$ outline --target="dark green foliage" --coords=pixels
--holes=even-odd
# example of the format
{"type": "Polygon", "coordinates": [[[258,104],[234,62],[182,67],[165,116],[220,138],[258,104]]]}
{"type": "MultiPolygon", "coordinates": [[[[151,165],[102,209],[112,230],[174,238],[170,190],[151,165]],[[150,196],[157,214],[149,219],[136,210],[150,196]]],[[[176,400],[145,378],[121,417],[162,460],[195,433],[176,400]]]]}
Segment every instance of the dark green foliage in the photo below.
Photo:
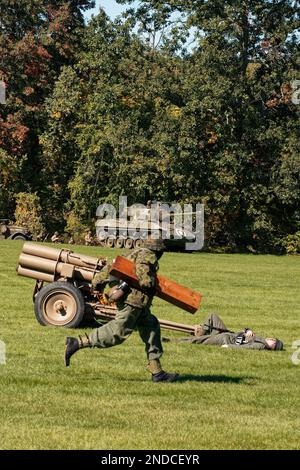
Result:
{"type": "Polygon", "coordinates": [[[14,211],[14,202],[11,196],[10,192],[37,190],[40,194],[43,184],[40,173],[44,167],[41,158],[40,136],[47,125],[45,111],[45,100],[52,93],[55,81],[58,77],[62,66],[73,63],[80,44],[80,32],[83,28],[84,24],[81,10],[93,5],[92,1],[73,0],[68,2],[53,0],[17,0],[0,0],[0,79],[6,83],[7,93],[7,105],[0,105],[0,182],[2,210],[8,215],[12,215],[14,211]],[[8,184],[4,173],[7,169],[6,164],[13,169],[12,179],[8,184]]]}
{"type": "MultiPolygon", "coordinates": [[[[23,226],[27,227],[30,232],[31,236],[36,239],[38,237],[46,233],[43,225],[42,214],[39,197],[35,194],[24,193],[20,193],[16,195],[16,205],[15,218],[16,222],[19,226],[23,226]]],[[[43,239],[43,236],[40,238],[43,239]]]]}
{"type": "MultiPolygon", "coordinates": [[[[219,246],[232,250],[248,249],[252,252],[270,251],[285,252],[287,236],[297,234],[300,226],[300,203],[299,106],[292,102],[292,83],[299,78],[299,1],[238,0],[174,1],[160,2],[147,0],[139,2],[137,9],[130,8],[122,20],[111,22],[103,10],[82,30],[74,27],[82,25],[81,9],[89,6],[89,2],[59,2],[62,9],[73,13],[62,20],[73,26],[46,43],[42,33],[51,26],[29,9],[20,1],[19,41],[23,41],[24,32],[33,28],[38,32],[44,52],[39,63],[40,70],[26,94],[17,86],[9,101],[11,117],[4,111],[10,134],[1,142],[0,165],[0,183],[9,210],[14,204],[13,197],[2,169],[4,160],[9,162],[16,191],[25,189],[38,191],[50,228],[79,220],[85,225],[91,224],[97,207],[102,202],[118,202],[119,195],[128,195],[129,203],[146,202],[148,198],[182,202],[203,202],[206,206],[206,243],[211,248],[219,246]],[[45,87],[41,84],[45,75],[49,78],[45,87]],[[13,176],[23,169],[21,180],[13,176]],[[12,133],[17,137],[13,143],[10,139],[12,133]],[[192,38],[193,47],[186,44],[192,38]]],[[[12,72],[21,76],[22,60],[19,68],[8,59],[12,72]]],[[[132,7],[133,2],[118,1],[132,7]]],[[[52,3],[35,1],[36,5],[52,3]]]]}

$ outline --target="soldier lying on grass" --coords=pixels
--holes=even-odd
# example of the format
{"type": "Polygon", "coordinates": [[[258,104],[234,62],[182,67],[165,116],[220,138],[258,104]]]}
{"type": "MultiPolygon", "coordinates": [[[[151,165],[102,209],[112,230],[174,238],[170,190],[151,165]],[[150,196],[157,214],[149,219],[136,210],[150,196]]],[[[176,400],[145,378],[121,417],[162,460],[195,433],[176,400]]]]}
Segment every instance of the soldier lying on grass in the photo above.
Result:
{"type": "Polygon", "coordinates": [[[238,333],[228,330],[221,318],[216,314],[210,314],[203,324],[195,326],[195,335],[188,337],[172,339],[168,338],[162,338],[163,341],[167,342],[171,341],[178,342],[184,342],[196,344],[216,345],[226,348],[238,348],[264,350],[283,350],[283,345],[282,341],[276,338],[263,338],[257,335],[253,330],[246,328],[242,331],[238,333]]]}

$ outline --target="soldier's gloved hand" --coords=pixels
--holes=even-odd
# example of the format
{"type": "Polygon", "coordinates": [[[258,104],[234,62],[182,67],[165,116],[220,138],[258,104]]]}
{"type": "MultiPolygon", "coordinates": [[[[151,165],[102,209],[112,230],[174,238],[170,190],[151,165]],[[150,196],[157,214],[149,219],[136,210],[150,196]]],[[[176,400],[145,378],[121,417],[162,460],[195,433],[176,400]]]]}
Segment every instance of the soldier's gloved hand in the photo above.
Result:
{"type": "Polygon", "coordinates": [[[204,326],[197,324],[199,325],[193,325],[194,331],[194,336],[199,337],[199,336],[203,336],[205,333],[203,327],[204,326]]]}
{"type": "Polygon", "coordinates": [[[92,288],[96,291],[98,292],[102,292],[107,284],[107,280],[104,280],[100,278],[97,279],[96,275],[95,277],[92,281],[92,288]]]}
{"type": "Polygon", "coordinates": [[[250,341],[252,338],[253,340],[253,338],[255,334],[256,333],[252,332],[254,331],[248,328],[246,328],[245,331],[245,341],[250,341]]]}
{"type": "Polygon", "coordinates": [[[152,287],[144,287],[143,289],[148,296],[151,297],[155,296],[156,294],[156,287],[154,286],[150,286],[152,287]]]}
{"type": "Polygon", "coordinates": [[[103,288],[104,284],[103,283],[95,282],[97,283],[92,283],[92,288],[93,286],[94,291],[99,292],[101,292],[103,288]]]}

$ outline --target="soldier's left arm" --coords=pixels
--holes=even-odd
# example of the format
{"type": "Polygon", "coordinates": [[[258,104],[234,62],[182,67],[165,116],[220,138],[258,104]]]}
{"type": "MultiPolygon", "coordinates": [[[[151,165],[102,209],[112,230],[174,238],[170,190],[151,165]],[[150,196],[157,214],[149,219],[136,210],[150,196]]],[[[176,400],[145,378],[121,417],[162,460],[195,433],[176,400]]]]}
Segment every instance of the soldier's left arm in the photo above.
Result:
{"type": "Polygon", "coordinates": [[[155,287],[155,274],[157,270],[157,258],[155,254],[150,252],[149,253],[142,250],[137,257],[135,261],[135,268],[136,274],[138,278],[139,284],[142,288],[151,288],[155,287]]]}

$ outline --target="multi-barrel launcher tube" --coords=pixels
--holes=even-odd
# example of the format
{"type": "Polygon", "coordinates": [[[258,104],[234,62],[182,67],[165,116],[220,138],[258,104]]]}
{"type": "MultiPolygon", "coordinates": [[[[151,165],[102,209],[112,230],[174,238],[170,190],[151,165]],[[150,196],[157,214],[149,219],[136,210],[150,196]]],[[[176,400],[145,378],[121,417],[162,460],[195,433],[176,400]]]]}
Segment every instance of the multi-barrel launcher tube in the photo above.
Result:
{"type": "Polygon", "coordinates": [[[100,271],[106,263],[106,258],[96,258],[78,254],[66,249],[58,249],[31,243],[25,243],[19,259],[19,265],[16,271],[19,275],[47,282],[52,282],[63,279],[73,279],[79,281],[91,282],[96,273],[100,271]]]}
{"type": "MultiPolygon", "coordinates": [[[[105,257],[96,258],[76,253],[67,249],[59,249],[28,242],[26,242],[21,253],[17,270],[18,275],[37,280],[34,292],[34,301],[36,318],[43,326],[48,324],[56,326],[74,327],[79,326],[87,311],[91,310],[96,320],[111,321],[117,313],[116,305],[104,303],[104,296],[99,292],[94,292],[91,283],[94,277],[108,263],[105,257]],[[48,283],[45,287],[44,282],[48,283]]],[[[162,299],[190,313],[194,313],[198,310],[201,300],[201,294],[183,286],[163,276],[157,275],[156,284],[156,295],[162,299]]],[[[140,289],[137,277],[136,277],[134,264],[126,258],[119,256],[113,261],[110,272],[121,280],[125,281],[133,288],[140,289]]],[[[163,328],[193,334],[194,326],[181,324],[164,320],[159,320],[163,328]]]]}

